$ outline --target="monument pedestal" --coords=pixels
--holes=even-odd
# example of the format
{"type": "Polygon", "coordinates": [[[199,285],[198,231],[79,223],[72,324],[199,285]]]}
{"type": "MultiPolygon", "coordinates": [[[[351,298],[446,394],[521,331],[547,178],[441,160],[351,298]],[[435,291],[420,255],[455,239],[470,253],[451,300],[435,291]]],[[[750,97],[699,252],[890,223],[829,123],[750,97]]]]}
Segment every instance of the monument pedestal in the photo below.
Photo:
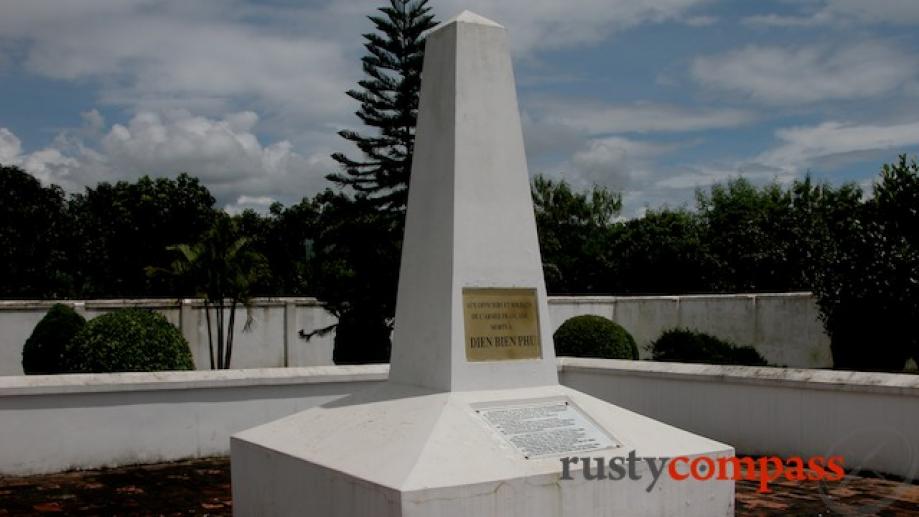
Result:
{"type": "MultiPolygon", "coordinates": [[[[732,481],[675,481],[663,472],[649,493],[653,477],[646,462],[635,463],[639,479],[585,480],[580,465],[570,465],[571,480],[561,480],[561,457],[624,458],[633,450],[637,457],[732,456],[732,447],[682,431],[560,385],[533,388],[458,392],[438,392],[389,382],[379,387],[241,433],[232,438],[232,469],[234,512],[239,515],[290,515],[334,517],[417,517],[664,516],[671,515],[708,517],[733,515],[734,486],[732,481]],[[572,404],[617,442],[614,448],[530,458],[496,431],[482,415],[482,408],[549,404],[560,401],[572,404]]],[[[598,472],[594,463],[590,473],[598,472]]]]}
{"type": "Polygon", "coordinates": [[[234,512],[238,515],[277,515],[331,517],[377,517],[692,516],[709,517],[733,514],[733,481],[676,481],[647,462],[632,463],[620,480],[586,480],[580,463],[570,463],[564,476],[564,458],[598,458],[606,468],[612,458],[731,456],[732,448],[644,417],[559,385],[511,62],[504,27],[466,11],[431,31],[427,38],[397,303],[390,377],[386,384],[235,435],[231,442],[234,512]]]}

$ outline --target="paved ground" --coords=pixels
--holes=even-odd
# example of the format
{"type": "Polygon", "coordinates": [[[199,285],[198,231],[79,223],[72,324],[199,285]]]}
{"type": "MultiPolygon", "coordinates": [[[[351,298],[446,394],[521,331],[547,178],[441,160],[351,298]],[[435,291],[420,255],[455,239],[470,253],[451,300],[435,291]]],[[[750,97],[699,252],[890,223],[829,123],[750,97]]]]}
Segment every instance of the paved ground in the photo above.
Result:
{"type": "MultiPolygon", "coordinates": [[[[48,513],[64,515],[231,515],[232,509],[228,458],[217,458],[174,463],[16,478],[0,478],[0,516],[39,515],[48,513]]],[[[826,516],[849,515],[919,516],[919,485],[866,477],[850,476],[843,481],[823,486],[815,482],[775,483],[771,494],[758,494],[752,482],[738,482],[736,492],[736,516],[826,516]]]]}

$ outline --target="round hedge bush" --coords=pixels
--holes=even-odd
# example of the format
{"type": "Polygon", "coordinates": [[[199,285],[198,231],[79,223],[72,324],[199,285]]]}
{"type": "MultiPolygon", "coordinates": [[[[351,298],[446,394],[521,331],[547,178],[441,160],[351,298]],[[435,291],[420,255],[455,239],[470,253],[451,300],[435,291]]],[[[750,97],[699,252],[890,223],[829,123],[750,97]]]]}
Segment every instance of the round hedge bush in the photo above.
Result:
{"type": "Polygon", "coordinates": [[[22,352],[22,366],[25,374],[54,374],[66,372],[63,362],[63,355],[66,348],[73,338],[86,324],[86,320],[69,306],[62,304],[54,304],[36,326],[24,345],[22,352]]]}
{"type": "Polygon", "coordinates": [[[142,309],[130,308],[115,311],[98,317],[88,322],[70,343],[65,354],[67,371],[92,373],[136,371],[191,370],[195,367],[188,343],[176,328],[161,315],[142,309]]]}
{"type": "Polygon", "coordinates": [[[656,361],[731,365],[768,366],[767,362],[752,346],[739,346],[708,334],[687,329],[675,328],[664,332],[658,339],[651,344],[652,359],[656,361]]]}
{"type": "Polygon", "coordinates": [[[556,331],[553,336],[557,356],[589,357],[615,359],[638,359],[638,349],[632,336],[622,327],[608,318],[594,315],[584,315],[571,318],[564,322],[556,331]]]}

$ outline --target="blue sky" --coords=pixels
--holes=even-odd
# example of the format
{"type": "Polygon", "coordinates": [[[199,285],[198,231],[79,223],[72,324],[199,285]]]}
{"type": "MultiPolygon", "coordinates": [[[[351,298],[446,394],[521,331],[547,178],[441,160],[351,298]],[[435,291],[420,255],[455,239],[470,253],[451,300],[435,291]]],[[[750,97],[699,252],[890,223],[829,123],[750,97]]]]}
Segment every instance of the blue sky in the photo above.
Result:
{"type": "MultiPolygon", "coordinates": [[[[693,191],[741,174],[758,183],[791,181],[806,174],[835,183],[854,181],[868,186],[882,165],[901,153],[919,155],[919,0],[579,0],[431,0],[439,20],[467,8],[504,24],[510,32],[531,174],[562,178],[581,189],[597,183],[624,192],[625,215],[638,215],[647,207],[692,205],[693,191]]],[[[226,209],[265,208],[273,199],[290,204],[327,186],[324,175],[335,169],[329,153],[350,150],[335,134],[338,129],[358,127],[354,103],[342,93],[360,79],[361,33],[371,29],[365,17],[381,4],[375,1],[109,0],[10,0],[0,3],[0,163],[20,164],[46,183],[54,182],[73,192],[98,182],[188,172],[201,177],[226,209]]]]}

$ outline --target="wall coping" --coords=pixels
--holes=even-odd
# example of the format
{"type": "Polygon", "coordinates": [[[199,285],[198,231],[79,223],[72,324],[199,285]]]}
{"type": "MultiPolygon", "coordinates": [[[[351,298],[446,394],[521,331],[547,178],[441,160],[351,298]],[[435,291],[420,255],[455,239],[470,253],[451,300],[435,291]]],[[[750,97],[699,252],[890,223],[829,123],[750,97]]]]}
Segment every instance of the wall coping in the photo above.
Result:
{"type": "Polygon", "coordinates": [[[388,378],[389,364],[369,364],[363,365],[322,366],[248,369],[145,372],[128,372],[124,373],[0,376],[0,397],[32,395],[96,393],[105,392],[129,392],[189,389],[214,389],[218,388],[305,384],[384,381],[388,378]]]}
{"type": "Polygon", "coordinates": [[[798,389],[804,389],[892,394],[919,397],[919,375],[890,373],[813,369],[737,366],[605,359],[559,357],[561,372],[576,372],[601,375],[612,375],[652,377],[730,384],[749,384],[798,389]]]}
{"type": "MultiPolygon", "coordinates": [[[[124,307],[164,308],[179,309],[183,304],[195,307],[203,307],[203,301],[199,299],[185,298],[181,299],[173,298],[132,298],[128,299],[112,299],[70,300],[66,299],[58,300],[0,300],[0,311],[11,311],[35,309],[47,309],[57,303],[89,309],[114,309],[124,307]]],[[[253,307],[278,306],[283,306],[287,304],[293,304],[297,306],[322,306],[321,302],[317,299],[312,297],[285,297],[267,298],[261,297],[252,299],[253,307]]]]}
{"type": "MultiPolygon", "coordinates": [[[[80,306],[87,309],[108,309],[122,307],[178,308],[184,303],[197,307],[204,305],[200,299],[182,298],[129,298],[131,299],[37,300],[0,300],[0,311],[9,311],[35,309],[46,309],[57,303],[80,306]]],[[[666,300],[711,300],[773,298],[806,298],[814,296],[809,292],[788,292],[786,293],[747,293],[713,294],[618,296],[548,296],[549,303],[612,303],[618,301],[666,300]]],[[[292,303],[298,306],[321,306],[321,302],[313,297],[259,297],[252,300],[254,307],[271,306],[281,306],[292,303]]]]}
{"type": "MultiPolygon", "coordinates": [[[[323,366],[203,371],[138,372],[105,374],[80,374],[0,377],[0,397],[52,394],[66,394],[193,389],[213,389],[233,387],[383,381],[388,378],[389,364],[371,364],[367,365],[323,366]]],[[[735,366],[561,357],[557,359],[559,371],[565,373],[651,377],[659,379],[674,379],[727,384],[751,384],[785,388],[880,393],[919,397],[919,375],[810,369],[735,366]]]]}
{"type": "Polygon", "coordinates": [[[549,303],[608,303],[622,301],[664,300],[668,301],[691,300],[723,300],[738,299],[745,300],[763,298],[812,298],[814,293],[803,291],[801,292],[757,293],[702,294],[664,295],[633,295],[579,296],[547,296],[549,303]]]}

